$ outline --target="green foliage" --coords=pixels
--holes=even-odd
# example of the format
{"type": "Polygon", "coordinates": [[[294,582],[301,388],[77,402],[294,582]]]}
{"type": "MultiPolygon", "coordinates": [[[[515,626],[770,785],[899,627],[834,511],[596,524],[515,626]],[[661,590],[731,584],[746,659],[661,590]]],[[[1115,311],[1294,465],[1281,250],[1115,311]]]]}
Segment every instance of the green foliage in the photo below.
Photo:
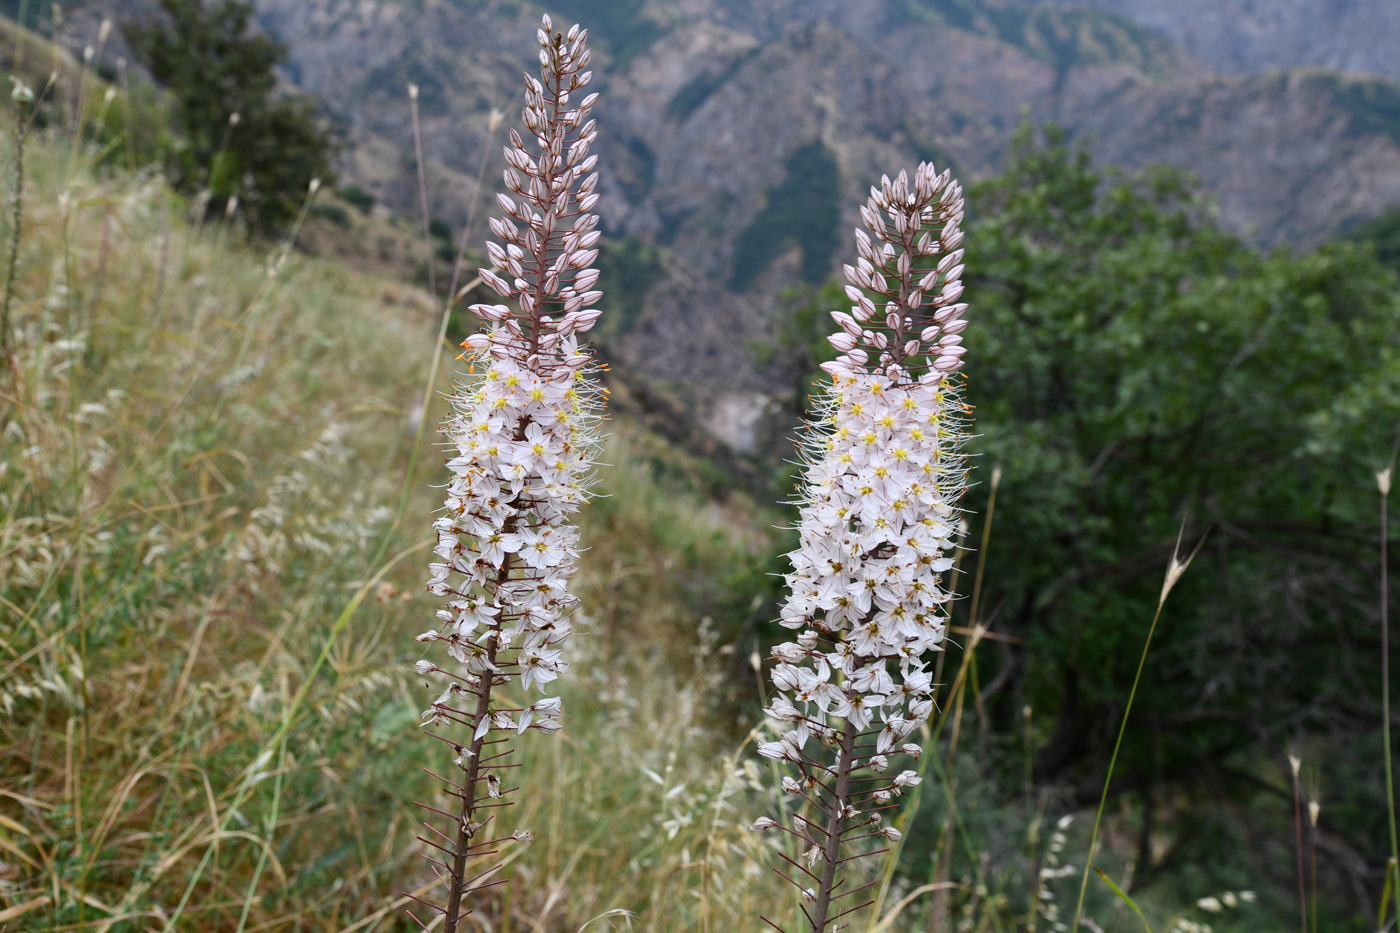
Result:
{"type": "Polygon", "coordinates": [[[1348,131],[1355,136],[1378,134],[1386,136],[1400,144],[1400,90],[1392,81],[1372,79],[1344,77],[1332,74],[1313,75],[1309,80],[1331,91],[1335,103],[1352,118],[1348,131]]]}
{"type": "Polygon", "coordinates": [[[249,32],[253,6],[243,0],[160,0],[163,17],[124,27],[134,53],[175,99],[176,121],[183,140],[170,157],[172,178],[183,191],[209,191],[211,211],[220,211],[229,198],[236,195],[254,230],[269,235],[287,226],[296,215],[312,178],[331,181],[332,138],[316,119],[314,104],[308,97],[278,95],[274,67],[285,58],[285,48],[267,36],[249,32]]]}
{"type": "MultiPolygon", "coordinates": [[[[1219,839],[1287,828],[1290,804],[1260,793],[1276,779],[1272,761],[1292,741],[1316,771],[1331,831],[1368,856],[1386,851],[1376,736],[1380,728],[1375,469],[1388,461],[1400,427],[1400,348],[1396,345],[1397,279],[1369,249],[1338,241],[1307,255],[1259,254],[1213,225],[1189,178],[1162,168],[1131,179],[1104,174],[1052,127],[1039,145],[1026,127],[1016,136],[1006,173],[973,187],[970,202],[978,213],[966,240],[971,318],[967,397],[976,407],[976,478],[1004,469],[981,603],[997,630],[1025,640],[1024,656],[982,654],[982,682],[998,684],[983,700],[994,731],[1016,736],[1023,705],[1035,710],[1037,781],[1092,788],[1103,772],[1173,544],[1184,519],[1188,545],[1210,528],[1207,545],[1168,600],[1115,774],[1114,789],[1155,808],[1170,790],[1173,811],[1192,823],[1158,867],[1140,865],[1132,896],[1159,876],[1223,859],[1219,839]]],[[[832,286],[791,320],[810,367],[827,358],[825,313],[849,304],[832,286]]],[[[1261,871],[1269,857],[1243,841],[1234,851],[1261,871]]],[[[964,505],[984,510],[985,492],[973,488],[964,505]]],[[[970,554],[962,567],[969,582],[978,558],[970,554]]]]}
{"type": "MultiPolygon", "coordinates": [[[[1146,631],[1172,541],[1184,518],[1191,538],[1213,528],[1211,541],[1170,599],[1117,772],[1127,788],[1169,783],[1248,796],[1259,755],[1307,734],[1330,762],[1347,758],[1359,737],[1380,728],[1372,523],[1377,503],[1372,472],[1387,457],[1400,422],[1395,277],[1362,249],[1335,243],[1306,256],[1259,255],[1207,222],[1188,181],[1167,170],[1109,183],[1054,130],[1038,149],[1025,129],[1017,137],[1007,173],[973,190],[982,217],[969,236],[969,285],[977,324],[968,333],[972,401],[978,405],[978,454],[1006,470],[988,571],[988,605],[1002,605],[998,626],[1028,640],[1028,659],[1010,678],[1022,700],[1058,722],[1038,753],[1041,777],[1061,780],[1097,770],[1133,673],[1132,658],[1146,631]]],[[[1324,792],[1380,805],[1371,786],[1329,784],[1324,792]]],[[[1341,828],[1368,850],[1376,824],[1364,820],[1341,828]]],[[[1015,715],[1007,696],[1000,714],[1008,724],[1015,715]]]]}
{"type": "Polygon", "coordinates": [[[358,186],[352,185],[339,190],[339,194],[342,199],[349,203],[362,213],[368,215],[375,204],[376,200],[374,196],[358,186]]]}
{"type": "Polygon", "coordinates": [[[1372,245],[1379,260],[1400,274],[1400,207],[1393,208],[1350,229],[1347,234],[1347,239],[1360,243],[1368,243],[1372,245]]]}
{"type": "Polygon", "coordinates": [[[339,228],[348,229],[351,225],[351,219],[348,211],[342,205],[331,203],[316,204],[313,213],[326,219],[339,228]]]}
{"type": "Polygon", "coordinates": [[[601,246],[597,265],[600,272],[599,287],[605,295],[598,306],[606,312],[600,322],[602,326],[599,336],[604,338],[631,330],[642,312],[647,291],[659,278],[663,270],[661,253],[658,248],[636,237],[629,237],[619,241],[606,241],[601,246]]]}
{"type": "Polygon", "coordinates": [[[802,253],[802,277],[809,283],[818,283],[828,274],[833,253],[839,242],[839,168],[834,154],[818,140],[795,150],[786,160],[784,182],[769,191],[766,206],[742,233],[737,241],[730,288],[736,291],[746,289],[770,262],[793,244],[800,246],[802,253]]]}
{"type": "Polygon", "coordinates": [[[1169,40],[1123,17],[1100,10],[1086,8],[1068,9],[1040,8],[1018,3],[983,4],[970,0],[901,0],[892,5],[894,20],[936,22],[1006,42],[1025,51],[1030,56],[1062,70],[1078,66],[1120,63],[1130,64],[1150,74],[1164,74],[1170,69],[1174,56],[1169,40]]]}

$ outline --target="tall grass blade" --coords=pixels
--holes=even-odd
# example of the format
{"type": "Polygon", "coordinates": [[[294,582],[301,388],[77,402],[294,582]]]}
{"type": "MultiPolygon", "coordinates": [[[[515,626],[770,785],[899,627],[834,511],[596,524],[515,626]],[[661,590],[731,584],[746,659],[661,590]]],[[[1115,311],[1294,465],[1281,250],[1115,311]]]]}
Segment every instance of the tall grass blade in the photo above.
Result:
{"type": "Polygon", "coordinates": [[[1153,933],[1141,909],[1129,895],[1125,892],[1103,871],[1095,864],[1093,870],[1108,888],[1140,918],[1147,933],[1153,933]]]}
{"type": "Polygon", "coordinates": [[[1140,659],[1111,757],[1089,842],[1089,846],[1071,933],[1078,932],[1089,877],[1112,776],[1145,664],[1161,612],[1169,593],[1184,573],[1206,540],[1204,534],[1190,555],[1183,560],[1179,557],[1181,538],[1185,525],[1183,520],[1182,531],[1178,537],[1177,545],[1167,569],[1159,599],[1140,659]]]}
{"type": "MultiPolygon", "coordinates": [[[[1397,842],[1397,826],[1394,791],[1391,741],[1388,624],[1388,502],[1394,459],[1392,465],[1376,474],[1377,484],[1381,500],[1380,547],[1381,631],[1382,704],[1383,710],[1382,730],[1389,836],[1392,849],[1386,884],[1390,888],[1395,873],[1400,870],[1400,846],[1397,842]]],[[[1379,920],[1383,926],[1384,920],[1383,914],[1379,920]]]]}
{"type": "Polygon", "coordinates": [[[1383,887],[1378,907],[1376,926],[1376,930],[1384,930],[1386,925],[1385,919],[1388,914],[1390,901],[1394,888],[1393,884],[1396,873],[1397,860],[1393,858],[1388,861],[1386,869],[1386,878],[1383,887]]]}

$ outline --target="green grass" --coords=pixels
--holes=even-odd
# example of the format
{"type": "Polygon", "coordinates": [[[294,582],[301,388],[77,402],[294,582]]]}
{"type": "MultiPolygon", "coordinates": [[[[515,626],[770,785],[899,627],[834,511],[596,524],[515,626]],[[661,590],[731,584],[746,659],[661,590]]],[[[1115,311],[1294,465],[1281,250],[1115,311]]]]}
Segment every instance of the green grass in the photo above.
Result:
{"type": "MultiPolygon", "coordinates": [[[[179,929],[341,929],[426,884],[412,801],[435,799],[421,768],[447,764],[414,726],[428,695],[410,668],[435,606],[421,590],[438,469],[426,450],[417,475],[404,476],[435,323],[379,302],[384,282],[293,253],[242,245],[235,230],[189,227],[182,203],[155,181],[64,169],[64,149],[40,140],[33,148],[16,302],[17,379],[5,374],[0,412],[0,607],[0,784],[1,910],[27,905],[25,930],[114,921],[113,930],[161,929],[184,901],[179,929]],[[402,525],[391,523],[402,483],[411,492],[402,525]]],[[[763,509],[711,503],[692,491],[680,456],[622,421],[615,424],[599,499],[585,517],[584,611],[566,691],[567,730],[553,740],[526,736],[517,825],[532,828],[537,841],[511,857],[510,911],[562,929],[615,908],[637,911],[650,928],[684,928],[702,913],[712,922],[737,922],[774,897],[766,845],[738,827],[767,808],[741,723],[727,702],[732,666],[713,633],[732,625],[723,585],[768,550],[763,509]],[[661,477],[651,463],[676,463],[661,477]]],[[[378,928],[404,929],[401,908],[391,907],[378,928]]],[[[482,910],[500,921],[506,906],[499,897],[482,910]]]]}

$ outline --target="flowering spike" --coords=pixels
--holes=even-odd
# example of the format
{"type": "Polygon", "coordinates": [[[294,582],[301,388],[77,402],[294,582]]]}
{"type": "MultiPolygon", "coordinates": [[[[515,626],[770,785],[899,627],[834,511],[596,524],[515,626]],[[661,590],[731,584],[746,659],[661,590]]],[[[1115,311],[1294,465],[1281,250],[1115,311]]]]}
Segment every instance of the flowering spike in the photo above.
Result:
{"type": "MultiPolygon", "coordinates": [[[[868,840],[899,841],[900,831],[879,825],[879,811],[922,779],[910,769],[885,778],[893,754],[919,756],[921,748],[905,740],[933,711],[932,682],[923,656],[944,646],[955,542],[960,533],[956,505],[964,489],[966,465],[961,453],[968,407],[961,401],[962,331],[962,251],[950,252],[963,211],[960,186],[925,162],[913,176],[882,177],[862,215],[871,234],[857,233],[857,267],[846,267],[852,311],[832,314],[841,329],[829,339],[842,355],[822,368],[833,375],[805,432],[805,482],[799,497],[801,548],[788,556],[793,565],[780,624],[797,632],[795,641],[774,647],[771,680],[778,694],[767,713],[780,739],[759,744],[759,755],[788,763],[798,775],[782,779],[784,792],[808,794],[824,825],[807,821],[807,876],[819,883],[803,892],[814,933],[827,933],[841,866],[872,852],[868,840]],[[860,846],[854,855],[841,856],[842,844],[860,846]]],[[[754,829],[774,825],[760,818],[754,829]]]]}
{"type": "Polygon", "coordinates": [[[502,709],[493,698],[494,688],[519,681],[520,693],[543,692],[568,669],[560,648],[571,632],[570,616],[578,600],[567,589],[578,562],[577,533],[569,518],[586,502],[598,445],[602,394],[591,377],[594,363],[577,338],[596,323],[597,282],[594,213],[596,176],[583,180],[586,151],[597,135],[596,121],[583,122],[597,95],[574,105],[569,96],[586,82],[586,33],[574,25],[567,41],[544,16],[539,31],[541,78],[526,77],[526,104],[521,118],[533,139],[535,155],[514,129],[508,137],[506,183],[517,197],[496,196],[505,217],[491,219],[487,252],[496,268],[482,270],[482,280],[511,304],[474,304],[469,309],[487,326],[463,341],[472,374],[457,380],[443,431],[452,449],[444,514],[434,522],[438,540],[427,591],[447,602],[437,615],[444,629],[419,636],[418,641],[443,643],[456,674],[424,660],[414,670],[455,678],[422,715],[428,727],[460,727],[470,738],[463,745],[446,738],[464,775],[445,784],[462,803],[448,850],[445,933],[458,933],[465,896],[480,888],[467,875],[467,860],[494,850],[499,832],[483,833],[510,790],[502,787],[499,759],[510,752],[495,745],[532,728],[548,736],[563,727],[560,699],[544,698],[522,709],[502,709]]]}

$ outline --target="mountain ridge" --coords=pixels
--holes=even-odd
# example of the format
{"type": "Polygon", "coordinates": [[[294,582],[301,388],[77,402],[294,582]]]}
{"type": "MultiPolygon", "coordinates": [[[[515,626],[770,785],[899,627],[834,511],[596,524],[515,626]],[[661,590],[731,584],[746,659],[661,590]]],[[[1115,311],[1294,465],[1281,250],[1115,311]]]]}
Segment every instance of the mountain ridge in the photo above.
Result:
{"type": "MultiPolygon", "coordinates": [[[[1216,70],[1229,73],[1251,73],[1303,66],[1315,66],[1350,72],[1373,73],[1400,80],[1400,57],[1394,53],[1400,42],[1400,6],[1387,0],[1176,0],[1170,4],[1149,0],[1072,0],[1073,7],[1089,6],[1117,14],[1169,38],[1216,70]]],[[[1027,0],[1043,6],[1066,7],[1069,0],[1027,0]]]]}
{"type": "MultiPolygon", "coordinates": [[[[744,349],[770,341],[784,290],[818,281],[837,268],[869,183],[928,158],[970,181],[995,172],[1019,123],[1056,121],[1102,162],[1133,172],[1159,161],[1189,169],[1213,196],[1218,222],[1265,248],[1305,249],[1400,202],[1400,87],[1386,79],[1308,68],[1235,75],[1214,67],[1143,22],[1095,7],[961,0],[562,0],[545,6],[512,0],[258,0],[259,23],[290,46],[289,80],[322,98],[348,128],[343,180],[368,190],[392,210],[417,212],[416,174],[405,85],[418,85],[432,213],[458,230],[471,218],[473,242],[485,236],[475,179],[484,168],[488,193],[499,185],[504,127],[515,119],[520,68],[532,60],[539,12],[591,26],[597,47],[601,161],[609,323],[602,332],[617,360],[684,403],[713,434],[739,450],[764,451],[790,430],[795,389],[791,372],[744,349]]],[[[130,17],[150,8],[150,0],[117,4],[130,17]]]]}

